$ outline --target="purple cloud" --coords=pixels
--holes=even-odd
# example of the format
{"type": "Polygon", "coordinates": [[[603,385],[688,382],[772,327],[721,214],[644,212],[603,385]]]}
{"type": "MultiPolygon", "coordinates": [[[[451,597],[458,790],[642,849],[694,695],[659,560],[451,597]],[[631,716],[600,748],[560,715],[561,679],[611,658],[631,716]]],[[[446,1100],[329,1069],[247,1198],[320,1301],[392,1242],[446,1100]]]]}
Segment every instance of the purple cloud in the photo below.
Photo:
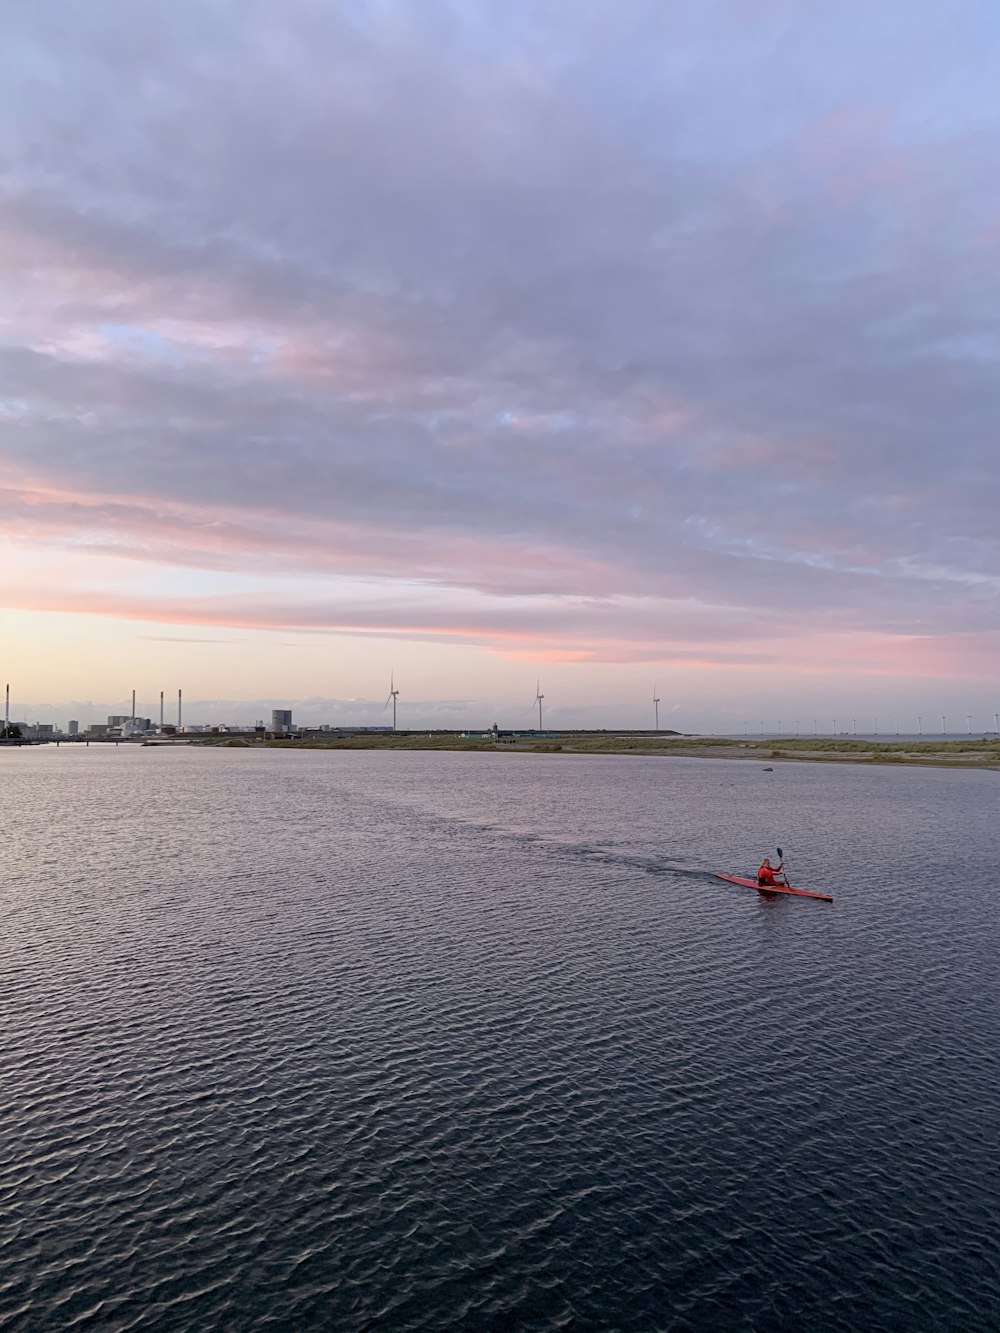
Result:
{"type": "MultiPolygon", "coordinates": [[[[491,644],[507,633],[566,651],[639,661],[673,650],[713,660],[748,627],[799,626],[801,635],[979,635],[997,630],[1000,556],[996,527],[1000,343],[995,99],[989,62],[1000,20],[972,2],[946,27],[938,5],[727,3],[507,6],[487,14],[460,3],[254,6],[181,4],[129,13],[98,0],[87,6],[21,7],[8,24],[14,69],[3,85],[0,148],[0,422],[7,525],[22,541],[186,569],[284,572],[292,590],[279,624],[307,628],[341,623],[295,584],[324,575],[426,583],[448,599],[448,629],[491,644]],[[636,617],[631,599],[646,599],[658,614],[636,617]],[[682,605],[686,647],[671,647],[682,605]],[[544,617],[520,603],[544,596],[544,617]]],[[[130,596],[97,583],[63,599],[129,616],[130,596]]],[[[357,626],[380,632],[437,632],[438,626],[374,612],[357,626]]],[[[271,623],[268,599],[245,611],[250,623],[271,623]]]]}

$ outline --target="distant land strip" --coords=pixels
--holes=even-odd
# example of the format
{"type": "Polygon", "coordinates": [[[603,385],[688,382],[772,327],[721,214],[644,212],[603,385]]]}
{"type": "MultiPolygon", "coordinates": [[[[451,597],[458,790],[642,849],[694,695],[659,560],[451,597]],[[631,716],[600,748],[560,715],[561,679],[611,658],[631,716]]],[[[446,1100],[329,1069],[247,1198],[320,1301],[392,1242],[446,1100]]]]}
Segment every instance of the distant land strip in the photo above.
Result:
{"type": "Polygon", "coordinates": [[[146,741],[145,745],[180,744],[218,747],[343,750],[360,749],[389,750],[431,750],[465,752],[506,751],[516,753],[634,755],[657,757],[717,758],[750,761],[841,762],[872,765],[921,765],[1000,770],[1000,738],[986,738],[877,741],[870,739],[806,737],[752,740],[684,735],[679,733],[563,732],[534,737],[528,732],[495,740],[479,734],[437,730],[425,730],[287,739],[210,735],[146,741]]]}

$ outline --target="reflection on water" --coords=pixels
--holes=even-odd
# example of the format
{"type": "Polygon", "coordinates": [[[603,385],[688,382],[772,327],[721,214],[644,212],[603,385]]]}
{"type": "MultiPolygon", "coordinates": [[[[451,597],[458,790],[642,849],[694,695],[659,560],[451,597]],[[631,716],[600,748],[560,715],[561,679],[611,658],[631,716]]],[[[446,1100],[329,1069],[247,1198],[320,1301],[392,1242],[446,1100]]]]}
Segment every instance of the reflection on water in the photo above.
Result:
{"type": "Polygon", "coordinates": [[[0,1127],[0,1325],[9,1328],[581,1329],[1000,1328],[997,1222],[998,1026],[997,775],[779,764],[765,777],[754,763],[550,756],[92,749],[0,752],[0,810],[7,848],[0,900],[4,944],[0,1127]],[[834,905],[762,895],[710,879],[713,869],[745,874],[781,843],[795,882],[834,893],[834,905]]]}

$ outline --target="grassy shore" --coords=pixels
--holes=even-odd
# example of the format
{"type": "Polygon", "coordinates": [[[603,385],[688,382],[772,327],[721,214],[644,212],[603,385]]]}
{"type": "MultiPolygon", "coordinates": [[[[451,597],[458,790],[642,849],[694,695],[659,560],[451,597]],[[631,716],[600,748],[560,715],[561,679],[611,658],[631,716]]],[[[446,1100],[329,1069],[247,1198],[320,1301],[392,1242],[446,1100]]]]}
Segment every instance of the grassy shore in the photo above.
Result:
{"type": "Polygon", "coordinates": [[[848,738],[788,738],[739,741],[731,738],[621,732],[567,732],[555,737],[522,737],[511,743],[462,736],[454,732],[401,732],[289,740],[266,740],[217,736],[198,738],[196,743],[243,747],[260,745],[285,749],[494,751],[522,753],[560,753],[703,757],[758,761],[841,762],[885,765],[925,765],[1000,770],[1000,738],[981,739],[882,741],[848,738]]]}

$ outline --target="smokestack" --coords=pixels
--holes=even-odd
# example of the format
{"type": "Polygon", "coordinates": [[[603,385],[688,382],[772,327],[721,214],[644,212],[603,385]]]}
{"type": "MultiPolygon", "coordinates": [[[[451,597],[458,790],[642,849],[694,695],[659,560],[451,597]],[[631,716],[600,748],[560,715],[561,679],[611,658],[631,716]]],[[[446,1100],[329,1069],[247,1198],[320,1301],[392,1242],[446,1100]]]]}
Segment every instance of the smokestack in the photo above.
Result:
{"type": "Polygon", "coordinates": [[[132,697],[131,720],[134,725],[135,719],[135,691],[133,688],[132,693],[132,697]]]}
{"type": "Polygon", "coordinates": [[[7,739],[9,731],[9,711],[10,687],[9,683],[6,685],[5,700],[4,736],[7,739]]]}
{"type": "Polygon", "coordinates": [[[177,724],[178,731],[181,729],[182,717],[182,690],[178,688],[177,724]]]}
{"type": "Polygon", "coordinates": [[[162,730],[164,723],[164,693],[161,689],[160,696],[160,729],[162,730]]]}

